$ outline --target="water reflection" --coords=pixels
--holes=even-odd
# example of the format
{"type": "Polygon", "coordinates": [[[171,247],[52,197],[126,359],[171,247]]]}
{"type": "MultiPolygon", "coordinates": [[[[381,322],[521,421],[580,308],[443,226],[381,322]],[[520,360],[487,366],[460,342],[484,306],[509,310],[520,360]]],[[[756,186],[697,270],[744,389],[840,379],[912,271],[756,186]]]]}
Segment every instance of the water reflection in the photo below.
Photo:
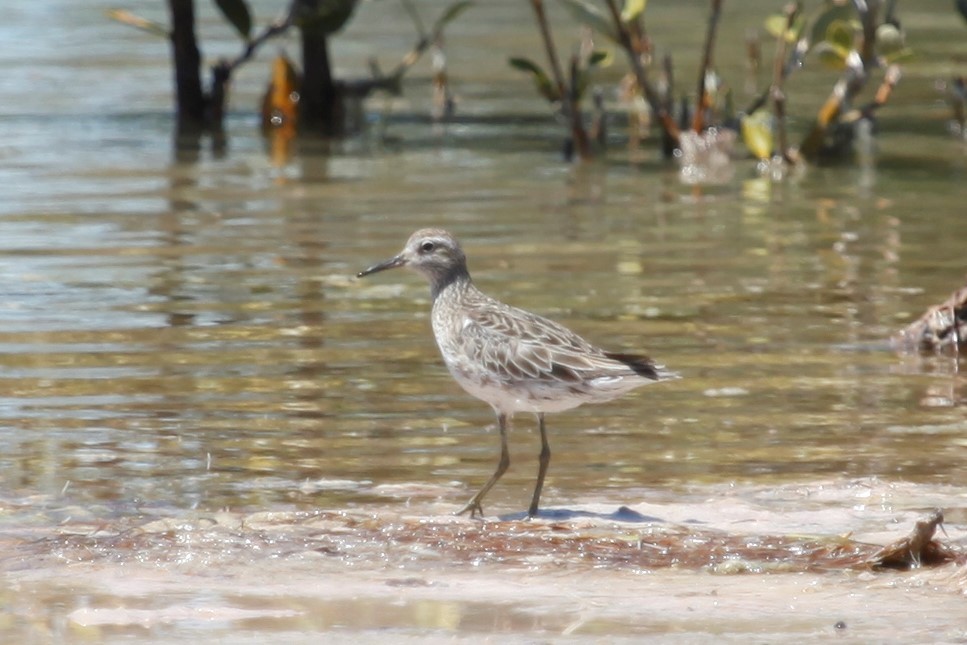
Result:
{"type": "MultiPolygon", "coordinates": [[[[136,218],[108,214],[93,228],[87,216],[56,218],[77,249],[47,235],[20,237],[16,267],[36,277],[10,299],[3,316],[5,398],[0,409],[11,426],[5,459],[19,485],[58,494],[69,481],[72,499],[146,497],[174,505],[314,505],[314,499],[297,491],[301,482],[323,478],[388,482],[475,480],[493,460],[487,411],[455,389],[440,366],[427,326],[428,296],[417,279],[366,286],[349,277],[364,259],[394,250],[411,226],[428,221],[417,167],[400,177],[386,158],[350,159],[350,164],[384,176],[384,191],[362,201],[356,183],[280,184],[267,181],[271,168],[262,167],[257,206],[243,200],[251,167],[213,161],[170,165],[163,209],[136,218]],[[392,218],[384,217],[389,195],[401,195],[392,218]]],[[[868,203],[814,196],[829,175],[790,190],[748,189],[742,194],[686,195],[645,219],[602,191],[600,168],[560,175],[561,197],[545,197],[521,179],[487,198],[490,220],[463,221],[483,208],[457,168],[452,181],[438,182],[454,213],[432,206],[432,220],[464,229],[486,288],[619,346],[651,350],[689,377],[659,398],[647,392],[619,404],[563,415],[554,485],[568,496],[628,486],[844,472],[861,476],[895,471],[912,478],[959,472],[957,444],[909,459],[905,440],[877,441],[884,426],[951,423],[941,415],[963,401],[954,359],[901,359],[883,350],[882,341],[898,323],[917,312],[908,305],[910,273],[921,279],[916,251],[945,252],[902,216],[903,191],[868,203]],[[542,243],[536,234],[545,218],[521,221],[519,211],[561,212],[563,225],[542,243]],[[905,376],[944,364],[944,382],[909,383],[905,376]],[[578,185],[589,197],[564,197],[578,185]],[[592,208],[604,225],[591,226],[592,208]]],[[[610,172],[608,190],[631,196],[670,190],[667,184],[648,185],[645,177],[610,172]]],[[[532,474],[512,473],[503,499],[509,503],[532,474]]],[[[335,156],[304,172],[339,172],[344,160],[335,156]]],[[[522,423],[516,450],[534,451],[532,432],[522,423]]],[[[425,156],[427,174],[438,177],[444,166],[425,156]]],[[[491,166],[496,186],[509,170],[491,166]]]]}
{"type": "MultiPolygon", "coordinates": [[[[964,378],[960,358],[894,355],[884,344],[890,334],[962,283],[967,222],[953,182],[962,180],[963,163],[918,115],[933,98],[910,83],[911,102],[891,104],[874,167],[817,169],[774,183],[740,164],[735,180],[721,187],[687,187],[646,148],[580,167],[563,166],[555,154],[560,131],[538,106],[521,102],[522,83],[486,96],[468,78],[464,110],[442,136],[417,115],[385,124],[386,131],[324,149],[302,142],[287,158],[273,157],[243,109],[229,120],[226,140],[171,141],[167,73],[138,88],[142,103],[119,115],[113,98],[67,84],[60,95],[18,96],[0,118],[7,127],[0,167],[0,522],[2,544],[22,545],[37,531],[139,527],[147,521],[221,512],[356,510],[378,515],[389,510],[440,515],[453,511],[488,476],[497,458],[490,411],[450,382],[430,337],[426,286],[406,274],[376,285],[351,278],[368,260],[394,253],[411,230],[430,224],[455,230],[468,248],[477,280],[489,293],[554,318],[602,344],[651,352],[687,377],[669,387],[557,416],[553,427],[554,463],[544,495],[550,509],[659,503],[681,510],[687,498],[766,497],[769,491],[795,489],[842,521],[792,522],[781,529],[823,532],[887,526],[897,510],[937,504],[958,508],[965,471],[964,378]],[[910,487],[901,498],[835,494],[854,480],[910,487]]],[[[498,580],[493,596],[413,601],[250,595],[236,601],[231,588],[196,594],[182,606],[185,580],[137,589],[123,570],[108,589],[79,592],[42,580],[26,593],[2,588],[2,603],[53,632],[84,637],[184,634],[391,627],[447,630],[654,633],[663,630],[635,612],[584,615],[550,601],[535,607],[503,603],[521,579],[498,580]],[[215,631],[192,631],[199,607],[222,606],[215,631]],[[98,627],[106,608],[125,603],[155,615],[113,616],[98,627]]],[[[524,509],[539,441],[523,418],[510,440],[514,465],[488,499],[501,514],[524,509]]],[[[123,53],[72,4],[70,31],[87,28],[112,54],[66,67],[58,49],[28,63],[99,79],[123,53]]],[[[213,573],[185,552],[188,574],[232,578],[251,562],[246,542],[213,573]]],[[[4,568],[59,571],[58,553],[24,560],[11,549],[4,568]]],[[[767,504],[741,520],[777,522],[794,514],[795,504],[767,504]]],[[[469,27],[466,44],[489,52],[494,35],[469,27]]],[[[162,63],[136,48],[137,63],[150,70],[162,63]]],[[[678,581],[681,598],[694,598],[695,580],[678,581]]],[[[607,576],[598,588],[605,603],[616,579],[607,576]]],[[[327,579],[341,593],[345,570],[327,579]]],[[[279,573],[259,568],[259,586],[279,573]]],[[[14,641],[33,631],[17,623],[14,641]]],[[[709,519],[706,505],[687,518],[709,519]]],[[[119,549],[119,561],[139,555],[119,549]]]]}

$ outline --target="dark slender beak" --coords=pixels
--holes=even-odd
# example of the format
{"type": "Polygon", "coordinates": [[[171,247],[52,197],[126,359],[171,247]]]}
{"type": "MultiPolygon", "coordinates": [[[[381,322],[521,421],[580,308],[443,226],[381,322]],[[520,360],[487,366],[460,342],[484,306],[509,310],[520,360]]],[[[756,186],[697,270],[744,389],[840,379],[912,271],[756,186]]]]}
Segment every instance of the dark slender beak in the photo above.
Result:
{"type": "Polygon", "coordinates": [[[403,266],[407,263],[405,259],[401,254],[365,269],[356,275],[360,278],[378,272],[403,266]]]}

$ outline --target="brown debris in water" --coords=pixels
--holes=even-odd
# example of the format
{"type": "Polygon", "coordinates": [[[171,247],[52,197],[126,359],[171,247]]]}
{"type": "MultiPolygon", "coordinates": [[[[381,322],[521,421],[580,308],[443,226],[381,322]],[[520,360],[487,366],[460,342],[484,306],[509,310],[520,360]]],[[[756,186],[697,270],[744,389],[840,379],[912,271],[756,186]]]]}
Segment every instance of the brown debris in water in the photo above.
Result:
{"type": "Polygon", "coordinates": [[[899,332],[892,340],[894,346],[900,351],[933,351],[950,350],[957,352],[967,349],[967,285],[952,294],[947,300],[930,308],[918,319],[899,332]]]}
{"type": "Polygon", "coordinates": [[[952,548],[934,539],[937,528],[942,527],[944,518],[941,510],[935,509],[930,516],[916,522],[915,527],[909,535],[879,550],[868,562],[871,566],[878,568],[907,569],[939,565],[956,560],[958,555],[952,548]]]}
{"type": "Polygon", "coordinates": [[[277,512],[246,515],[223,513],[193,521],[162,519],[137,526],[117,527],[59,527],[55,533],[10,542],[0,568],[31,568],[51,559],[65,563],[136,560],[141,563],[225,566],[261,559],[322,557],[326,561],[355,566],[389,564],[395,567],[426,569],[441,566],[492,564],[530,569],[584,566],[643,570],[669,568],[727,573],[804,572],[931,566],[952,562],[967,563],[967,555],[932,539],[943,518],[939,511],[920,521],[911,535],[885,548],[842,537],[817,537],[734,535],[725,532],[681,525],[602,521],[598,519],[570,519],[565,521],[469,520],[463,518],[402,516],[394,513],[323,512],[277,512]]]}

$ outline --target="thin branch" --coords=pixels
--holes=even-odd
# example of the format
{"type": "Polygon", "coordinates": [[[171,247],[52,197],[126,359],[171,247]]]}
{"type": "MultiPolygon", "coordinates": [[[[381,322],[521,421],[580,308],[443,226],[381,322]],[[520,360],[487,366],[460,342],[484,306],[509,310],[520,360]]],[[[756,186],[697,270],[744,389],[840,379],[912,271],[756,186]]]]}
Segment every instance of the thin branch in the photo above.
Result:
{"type": "Polygon", "coordinates": [[[706,91],[706,80],[711,64],[717,27],[720,21],[722,0],[711,0],[711,12],[707,29],[702,62],[699,71],[699,76],[696,100],[696,109],[692,125],[693,131],[700,132],[704,129],[706,111],[711,107],[711,103],[708,99],[706,91]]]}
{"type": "Polygon", "coordinates": [[[294,23],[294,2],[286,15],[267,27],[255,38],[247,42],[241,53],[233,60],[221,59],[211,67],[212,78],[210,90],[206,98],[208,117],[211,123],[221,124],[223,119],[225,106],[228,94],[228,88],[231,77],[235,70],[253,57],[258,49],[269,40],[286,32],[294,23]]]}
{"type": "Polygon", "coordinates": [[[880,6],[880,0],[852,0],[859,16],[862,27],[863,41],[861,45],[860,54],[864,68],[869,69],[876,65],[875,43],[876,37],[876,26],[878,10],[880,6]]]}
{"type": "Polygon", "coordinates": [[[889,99],[894,89],[901,77],[900,67],[896,65],[890,65],[885,72],[884,78],[875,95],[874,99],[860,109],[860,111],[864,117],[871,118],[874,112],[884,105],[889,99]]]}
{"type": "Polygon", "coordinates": [[[641,60],[638,43],[622,19],[615,0],[606,0],[621,45],[628,57],[637,82],[652,110],[656,116],[664,131],[677,145],[679,139],[680,131],[669,111],[665,109],[660,95],[648,79],[647,72],[641,60]]]}
{"type": "MultiPolygon", "coordinates": [[[[808,36],[803,35],[799,38],[782,67],[781,76],[783,83],[793,71],[801,67],[803,59],[808,52],[810,43],[808,36]]],[[[772,89],[771,83],[760,95],[755,98],[752,102],[744,111],[745,114],[750,115],[762,108],[768,102],[772,89]]],[[[781,52],[777,46],[777,58],[780,53],[784,56],[787,49],[787,44],[783,40],[781,52]]],[[[781,58],[780,56],[774,63],[774,67],[781,58]]]]}
{"type": "Polygon", "coordinates": [[[758,93],[759,75],[762,64],[762,51],[759,31],[755,29],[751,29],[746,31],[746,64],[747,68],[746,91],[750,94],[758,93]]]}
{"type": "Polygon", "coordinates": [[[441,41],[445,21],[439,20],[435,23],[433,30],[429,33],[426,32],[422,21],[418,15],[415,8],[408,1],[404,0],[404,6],[410,14],[418,34],[418,39],[412,49],[401,60],[389,75],[377,78],[378,84],[386,84],[388,80],[393,84],[397,84],[409,68],[413,66],[431,46],[441,41]]]}
{"type": "MultiPolygon", "coordinates": [[[[804,139],[800,147],[801,153],[806,157],[812,159],[818,158],[823,151],[826,135],[832,125],[851,104],[854,98],[863,88],[869,78],[869,70],[879,65],[875,52],[876,15],[881,5],[880,0],[852,0],[859,15],[862,26],[862,42],[859,49],[859,53],[853,52],[847,57],[845,74],[835,85],[830,95],[820,109],[813,127],[804,139]]],[[[899,69],[894,67],[891,73],[889,69],[878,94],[882,92],[884,101],[888,98],[894,85],[899,79],[899,69]]]]}
{"type": "Polygon", "coordinates": [[[563,98],[567,96],[566,82],[559,62],[551,31],[546,16],[542,0],[532,0],[532,4],[545,47],[546,53],[552,74],[558,89],[559,95],[563,98]]]}
{"type": "MultiPolygon", "coordinates": [[[[576,88],[572,88],[573,92],[568,90],[568,86],[559,62],[551,31],[547,19],[542,0],[532,0],[532,4],[545,47],[548,60],[554,80],[557,86],[565,118],[569,121],[575,148],[582,159],[588,159],[592,157],[588,137],[582,122],[579,107],[575,96],[576,88]]],[[[572,63],[572,82],[574,76],[572,63]]]]}
{"type": "MultiPolygon", "coordinates": [[[[665,85],[662,106],[667,114],[672,114],[674,108],[675,94],[673,61],[670,54],[666,54],[663,58],[663,70],[665,85]]],[[[666,129],[662,128],[662,147],[663,155],[667,158],[671,158],[679,142],[671,136],[666,129]]]]}
{"type": "Polygon", "coordinates": [[[268,26],[255,38],[249,41],[239,56],[230,61],[222,61],[225,70],[230,75],[233,71],[253,57],[259,48],[269,40],[283,34],[293,25],[294,19],[294,13],[291,7],[284,17],[280,18],[268,26]]]}
{"type": "Polygon", "coordinates": [[[801,3],[797,1],[786,6],[784,10],[786,18],[786,27],[777,39],[777,49],[773,66],[773,78],[769,93],[773,102],[776,119],[777,141],[777,148],[779,153],[786,162],[795,163],[789,150],[786,126],[785,99],[784,85],[788,68],[785,64],[787,43],[786,34],[793,26],[801,10],[801,3]]]}
{"type": "Polygon", "coordinates": [[[418,34],[421,39],[426,39],[426,29],[418,13],[410,0],[400,0],[403,7],[410,17],[418,34]]]}

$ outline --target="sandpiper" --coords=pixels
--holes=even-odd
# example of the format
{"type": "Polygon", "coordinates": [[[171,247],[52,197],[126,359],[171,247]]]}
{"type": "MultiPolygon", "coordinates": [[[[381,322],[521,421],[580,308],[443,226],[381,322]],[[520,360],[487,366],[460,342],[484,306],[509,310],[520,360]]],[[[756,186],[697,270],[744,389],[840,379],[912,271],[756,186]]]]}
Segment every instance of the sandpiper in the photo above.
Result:
{"type": "Polygon", "coordinates": [[[497,416],[501,445],[501,454],[496,470],[487,482],[458,513],[470,512],[470,517],[483,514],[481,501],[506,471],[510,462],[506,435],[515,412],[531,412],[537,415],[542,447],[540,452],[538,477],[528,512],[529,517],[537,516],[540,497],[550,458],[544,415],[573,408],[583,404],[609,401],[645,384],[680,377],[645,356],[605,351],[593,345],[568,329],[548,319],[501,302],[482,293],[472,282],[463,250],[457,240],[445,230],[429,228],[413,233],[400,254],[357,273],[359,277],[398,267],[409,267],[424,275],[430,283],[432,302],[432,328],[444,361],[454,379],[470,394],[490,404],[497,416]]]}

